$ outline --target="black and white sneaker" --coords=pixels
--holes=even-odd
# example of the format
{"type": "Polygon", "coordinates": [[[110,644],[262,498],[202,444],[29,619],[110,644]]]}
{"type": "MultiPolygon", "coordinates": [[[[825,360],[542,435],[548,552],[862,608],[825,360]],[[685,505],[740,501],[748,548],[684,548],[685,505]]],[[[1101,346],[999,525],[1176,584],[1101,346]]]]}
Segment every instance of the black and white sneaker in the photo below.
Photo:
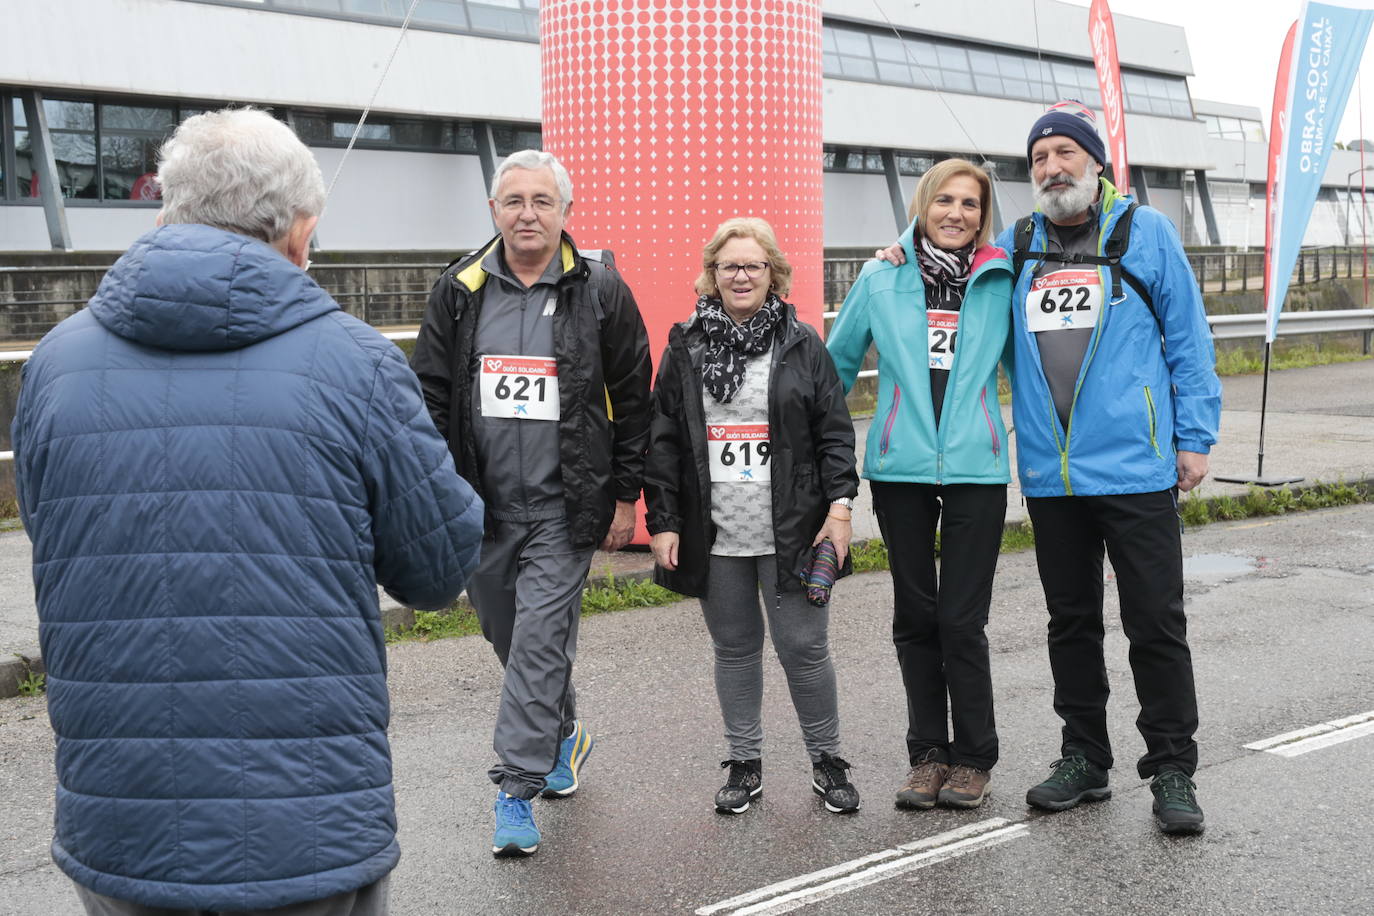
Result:
{"type": "Polygon", "coordinates": [[[729,772],[726,784],[718,790],[715,796],[715,807],[718,812],[726,814],[739,814],[748,810],[752,799],[760,795],[762,790],[761,760],[732,760],[721,762],[721,768],[728,768],[729,772]]]}
{"type": "Polygon", "coordinates": [[[860,799],[858,791],[848,779],[847,772],[852,767],[842,758],[823,752],[820,761],[813,764],[813,791],[823,799],[827,810],[836,813],[856,813],[860,807],[860,799]]]}

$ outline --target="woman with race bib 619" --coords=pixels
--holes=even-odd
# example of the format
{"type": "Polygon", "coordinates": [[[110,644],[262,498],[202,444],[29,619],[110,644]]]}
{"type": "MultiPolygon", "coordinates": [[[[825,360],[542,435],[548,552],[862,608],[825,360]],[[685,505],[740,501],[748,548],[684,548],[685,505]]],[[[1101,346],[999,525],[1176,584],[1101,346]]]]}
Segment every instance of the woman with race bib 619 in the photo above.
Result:
{"type": "Polygon", "coordinates": [[[984,170],[960,158],[939,162],[921,178],[912,202],[911,223],[899,241],[906,258],[902,267],[876,260],[867,264],[843,304],[827,343],[845,387],[852,385],[871,343],[878,351],[877,410],[868,436],[863,475],[870,480],[875,512],[889,553],[894,589],[893,636],[906,694],[908,714],[906,744],[911,768],[895,799],[899,807],[926,809],[939,804],[961,809],[981,806],[998,753],[986,626],[1010,480],[1006,434],[999,406],[997,372],[1010,332],[1011,268],[1005,252],[986,244],[991,235],[991,184],[984,170]],[[935,561],[937,524],[940,532],[938,576],[935,561]]]}
{"type": "Polygon", "coordinates": [[[812,788],[831,812],[854,812],[860,797],[846,775],[850,765],[840,757],[836,682],[829,650],[827,589],[807,589],[802,576],[814,566],[827,582],[848,570],[852,501],[858,491],[853,430],[840,382],[820,338],[780,297],[788,293],[792,271],[767,222],[740,217],[723,222],[705,249],[693,316],[673,327],[658,371],[645,483],[657,583],[699,599],[714,646],[715,680],[729,751],[727,782],[714,797],[718,812],[741,814],[762,791],[762,704],[764,619],[785,672],[812,765],[812,788]]]}

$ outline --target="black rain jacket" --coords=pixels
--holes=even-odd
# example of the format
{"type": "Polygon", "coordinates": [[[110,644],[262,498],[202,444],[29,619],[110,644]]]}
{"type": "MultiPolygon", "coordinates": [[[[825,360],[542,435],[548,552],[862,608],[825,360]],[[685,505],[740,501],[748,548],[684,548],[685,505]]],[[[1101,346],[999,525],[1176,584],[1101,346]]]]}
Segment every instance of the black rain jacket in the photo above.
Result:
{"type": "MultiPolygon", "coordinates": [[[[768,400],[771,459],[772,516],[780,591],[803,588],[801,575],[810,562],[813,539],[822,526],[832,500],[858,495],[854,432],[843,389],[829,355],[814,328],[798,320],[794,308],[788,304],[774,343],[768,400]]],[[[702,369],[707,341],[696,315],[672,327],[655,386],[645,489],[649,534],[671,531],[680,533],[678,570],[671,571],[655,566],[654,582],[684,595],[706,596],[710,553],[717,529],[712,520],[702,369]]],[[[847,557],[841,576],[853,570],[847,557]]]]}
{"type": "MultiPolygon", "coordinates": [[[[557,284],[558,304],[554,320],[554,350],[559,381],[561,477],[572,545],[580,548],[598,544],[608,532],[617,500],[637,501],[642,489],[645,451],[649,430],[651,365],[647,332],[632,293],[614,267],[598,264],[595,272],[565,232],[560,251],[565,271],[557,284]],[[597,282],[597,296],[590,295],[590,283],[597,282]]],[[[481,480],[472,432],[471,395],[474,340],[488,274],[481,266],[482,258],[501,241],[499,237],[446,268],[432,289],[411,362],[435,426],[447,441],[458,471],[480,494],[481,480]]]]}

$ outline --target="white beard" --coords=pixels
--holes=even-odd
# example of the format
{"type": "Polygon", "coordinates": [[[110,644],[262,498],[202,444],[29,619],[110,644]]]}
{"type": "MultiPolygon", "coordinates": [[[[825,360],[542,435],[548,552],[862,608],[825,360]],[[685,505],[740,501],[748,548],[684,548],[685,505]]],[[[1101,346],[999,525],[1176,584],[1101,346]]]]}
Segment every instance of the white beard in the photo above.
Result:
{"type": "Polygon", "coordinates": [[[1035,187],[1034,195],[1035,202],[1051,221],[1057,223],[1064,223],[1080,216],[1088,210],[1096,198],[1100,184],[1098,177],[1091,169],[1087,169],[1081,178],[1071,179],[1071,186],[1050,190],[1051,179],[1035,187]]]}

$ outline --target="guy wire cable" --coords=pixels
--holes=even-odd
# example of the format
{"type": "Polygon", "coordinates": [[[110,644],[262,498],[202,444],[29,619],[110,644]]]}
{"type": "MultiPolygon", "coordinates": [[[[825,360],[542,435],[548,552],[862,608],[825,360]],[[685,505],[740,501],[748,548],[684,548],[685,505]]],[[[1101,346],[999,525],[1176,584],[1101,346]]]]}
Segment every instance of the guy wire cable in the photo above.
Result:
{"type": "Polygon", "coordinates": [[[1036,51],[1038,70],[1039,70],[1038,79],[1039,83],[1043,86],[1049,82],[1045,76],[1045,67],[1042,54],[1040,35],[1038,25],[1038,0],[1031,0],[1034,24],[1034,28],[1036,41],[1036,51]]]}
{"type": "Polygon", "coordinates": [[[400,28],[397,40],[385,65],[370,99],[360,116],[328,187],[326,194],[326,204],[341,173],[344,164],[356,141],[394,61],[406,33],[413,14],[420,0],[412,0],[400,28]]]}
{"type": "MultiPolygon", "coordinates": [[[[970,148],[982,161],[995,185],[1000,183],[996,172],[995,163],[982,151],[940,89],[936,80],[932,79],[924,67],[915,59],[902,34],[884,11],[879,0],[873,0],[874,6],[899,42],[909,63],[920,71],[968,141],[970,148]]],[[[1037,55],[1039,55],[1038,23],[1037,25],[1037,55]]]]}

